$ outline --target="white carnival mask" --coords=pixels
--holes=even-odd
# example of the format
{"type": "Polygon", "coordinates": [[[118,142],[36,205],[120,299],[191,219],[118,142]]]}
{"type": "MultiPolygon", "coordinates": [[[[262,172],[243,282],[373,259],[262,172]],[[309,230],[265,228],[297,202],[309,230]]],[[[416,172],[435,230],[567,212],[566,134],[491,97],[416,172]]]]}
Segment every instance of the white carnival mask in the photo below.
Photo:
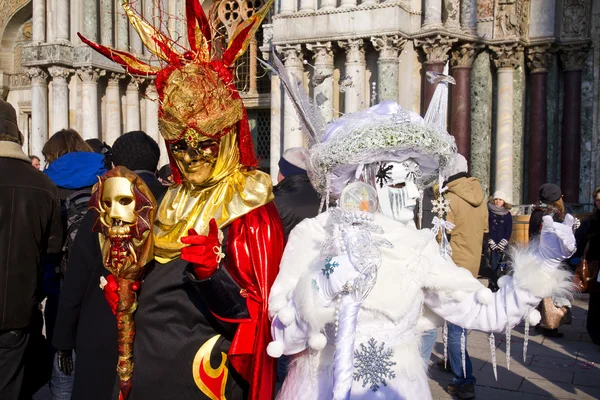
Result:
{"type": "Polygon", "coordinates": [[[395,162],[381,162],[376,164],[375,186],[378,196],[380,211],[386,216],[395,220],[405,223],[413,220],[416,202],[419,197],[419,191],[415,182],[422,175],[418,164],[410,159],[401,163],[395,162]]]}

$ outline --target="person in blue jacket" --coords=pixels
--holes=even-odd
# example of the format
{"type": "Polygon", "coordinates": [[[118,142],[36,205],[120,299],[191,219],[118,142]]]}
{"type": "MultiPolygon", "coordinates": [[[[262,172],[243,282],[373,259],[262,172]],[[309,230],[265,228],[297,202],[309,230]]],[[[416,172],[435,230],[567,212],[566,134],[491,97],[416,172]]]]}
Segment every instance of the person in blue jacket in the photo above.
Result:
{"type": "Polygon", "coordinates": [[[507,196],[504,192],[497,190],[488,204],[489,226],[489,238],[486,245],[487,249],[488,263],[494,273],[490,280],[490,288],[497,291],[497,282],[498,278],[506,273],[503,269],[503,265],[502,261],[507,250],[512,232],[512,217],[510,211],[512,207],[507,200],[507,196]]]}

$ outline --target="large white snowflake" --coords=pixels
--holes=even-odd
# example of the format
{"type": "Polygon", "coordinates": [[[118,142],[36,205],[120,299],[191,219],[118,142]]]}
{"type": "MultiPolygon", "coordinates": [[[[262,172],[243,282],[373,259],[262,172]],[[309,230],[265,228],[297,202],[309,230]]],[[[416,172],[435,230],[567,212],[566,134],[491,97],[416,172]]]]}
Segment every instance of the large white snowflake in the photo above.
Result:
{"type": "Polygon", "coordinates": [[[441,195],[437,197],[439,198],[431,201],[433,206],[431,211],[441,217],[442,216],[450,211],[450,202],[442,196],[441,195]]]}
{"type": "Polygon", "coordinates": [[[374,338],[370,338],[366,345],[361,342],[360,349],[356,350],[354,355],[355,365],[355,370],[352,377],[356,381],[363,380],[362,387],[364,387],[369,383],[371,391],[375,392],[380,388],[380,384],[387,386],[386,380],[394,379],[396,375],[392,368],[397,363],[390,360],[393,355],[393,350],[389,348],[384,350],[385,344],[383,341],[379,346],[374,338]]]}

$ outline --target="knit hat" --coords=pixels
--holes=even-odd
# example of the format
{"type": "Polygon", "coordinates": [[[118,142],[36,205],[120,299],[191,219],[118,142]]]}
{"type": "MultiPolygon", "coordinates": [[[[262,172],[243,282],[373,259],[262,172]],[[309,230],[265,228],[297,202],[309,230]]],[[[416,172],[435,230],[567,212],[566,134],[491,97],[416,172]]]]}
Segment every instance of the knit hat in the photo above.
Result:
{"type": "Polygon", "coordinates": [[[306,162],[308,158],[308,150],[303,147],[296,147],[285,150],[279,162],[279,166],[281,174],[285,177],[293,175],[306,175],[306,162]]]}
{"type": "Polygon", "coordinates": [[[155,172],[157,168],[160,156],[160,150],[158,145],[155,140],[142,131],[131,131],[119,137],[114,143],[112,147],[112,161],[115,166],[124,166],[132,171],[143,170],[155,172]]]}
{"type": "Polygon", "coordinates": [[[16,112],[14,108],[11,104],[4,101],[0,99],[0,135],[7,135],[15,138],[20,141],[22,137],[17,124],[17,119],[16,112]]]}
{"type": "Polygon", "coordinates": [[[559,200],[562,196],[561,189],[557,185],[549,183],[544,183],[546,184],[541,185],[539,189],[539,199],[544,202],[554,202],[559,200]]]}

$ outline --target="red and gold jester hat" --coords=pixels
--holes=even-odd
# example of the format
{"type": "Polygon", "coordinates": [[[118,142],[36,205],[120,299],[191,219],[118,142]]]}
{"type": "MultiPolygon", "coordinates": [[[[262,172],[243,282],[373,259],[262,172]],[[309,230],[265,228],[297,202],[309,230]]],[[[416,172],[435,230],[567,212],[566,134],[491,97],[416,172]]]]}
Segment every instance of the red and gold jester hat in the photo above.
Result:
{"type": "MultiPolygon", "coordinates": [[[[267,0],[265,4],[257,13],[240,24],[233,33],[220,59],[215,55],[214,42],[215,34],[198,0],[186,0],[187,35],[190,49],[182,53],[175,50],[176,46],[180,46],[141,17],[136,11],[131,8],[129,0],[123,0],[122,6],[130,22],[141,38],[147,49],[165,63],[164,67],[152,66],[126,52],[113,49],[94,43],[78,33],[82,41],[103,55],[124,67],[131,74],[156,76],[156,86],[159,97],[159,120],[160,130],[167,143],[185,140],[190,147],[194,147],[204,139],[220,139],[232,129],[236,130],[241,164],[252,168],[257,164],[247,118],[243,103],[233,83],[234,77],[230,69],[238,58],[246,51],[250,41],[271,7],[273,0],[267,0]]],[[[169,151],[174,178],[177,183],[181,183],[181,174],[169,151]]]]}

